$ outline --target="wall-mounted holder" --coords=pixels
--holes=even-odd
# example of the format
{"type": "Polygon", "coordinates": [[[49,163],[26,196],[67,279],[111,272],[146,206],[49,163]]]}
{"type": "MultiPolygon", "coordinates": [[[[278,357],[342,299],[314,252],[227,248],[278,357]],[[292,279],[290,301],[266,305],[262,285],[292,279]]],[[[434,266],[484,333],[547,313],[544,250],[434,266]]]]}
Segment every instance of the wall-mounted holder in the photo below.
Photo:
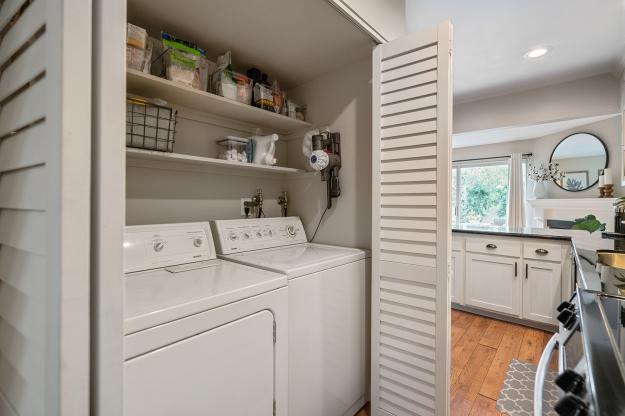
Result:
{"type": "Polygon", "coordinates": [[[342,165],[341,158],[341,148],[340,133],[323,132],[312,136],[312,154],[309,160],[310,165],[321,172],[321,180],[327,182],[327,209],[332,209],[332,198],[338,198],[341,193],[339,179],[339,171],[342,165]]]}

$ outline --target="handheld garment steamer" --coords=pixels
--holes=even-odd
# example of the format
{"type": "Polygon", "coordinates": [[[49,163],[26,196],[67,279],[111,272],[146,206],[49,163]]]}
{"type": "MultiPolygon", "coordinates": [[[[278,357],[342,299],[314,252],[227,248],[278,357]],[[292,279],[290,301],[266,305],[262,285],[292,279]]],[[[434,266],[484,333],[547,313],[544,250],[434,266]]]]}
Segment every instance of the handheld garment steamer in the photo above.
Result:
{"type": "Polygon", "coordinates": [[[312,152],[309,157],[309,163],[312,168],[321,172],[321,180],[327,182],[327,209],[331,209],[332,205],[332,198],[338,198],[341,193],[339,179],[339,171],[341,167],[341,156],[340,133],[321,132],[312,136],[312,152]]]}

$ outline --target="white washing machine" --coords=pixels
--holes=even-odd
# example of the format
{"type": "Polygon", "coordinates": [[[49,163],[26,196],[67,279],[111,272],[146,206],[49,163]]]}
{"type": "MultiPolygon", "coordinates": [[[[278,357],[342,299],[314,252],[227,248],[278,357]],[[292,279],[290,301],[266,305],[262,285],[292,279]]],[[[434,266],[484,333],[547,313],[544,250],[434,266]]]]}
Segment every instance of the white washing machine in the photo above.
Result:
{"type": "Polygon", "coordinates": [[[367,381],[367,330],[368,326],[367,307],[367,285],[368,267],[367,252],[357,249],[308,243],[302,223],[298,217],[236,220],[219,220],[211,223],[216,238],[217,250],[221,258],[265,270],[283,273],[288,276],[289,309],[289,416],[330,416],[353,415],[366,401],[367,381]]]}
{"type": "Polygon", "coordinates": [[[124,384],[124,416],[274,415],[287,415],[288,409],[288,311],[287,280],[285,275],[217,259],[209,223],[190,223],[126,227],[124,244],[125,263],[124,384]]]}

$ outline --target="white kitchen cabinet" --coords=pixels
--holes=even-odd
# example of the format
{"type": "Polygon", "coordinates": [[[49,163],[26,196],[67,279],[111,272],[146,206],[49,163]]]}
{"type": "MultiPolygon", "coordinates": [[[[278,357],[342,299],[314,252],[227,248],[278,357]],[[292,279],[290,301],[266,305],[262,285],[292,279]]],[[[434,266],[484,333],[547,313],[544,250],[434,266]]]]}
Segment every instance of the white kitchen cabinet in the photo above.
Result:
{"type": "Polygon", "coordinates": [[[472,253],[466,253],[465,303],[468,305],[518,317],[521,315],[521,298],[522,280],[519,273],[521,264],[520,258],[514,258],[499,256],[494,256],[472,253]]]}
{"type": "Polygon", "coordinates": [[[450,292],[451,302],[462,305],[465,303],[464,296],[465,268],[465,254],[460,251],[452,251],[451,260],[450,292]]]}
{"type": "Polygon", "coordinates": [[[572,271],[570,260],[571,247],[568,240],[561,241],[539,238],[484,234],[474,235],[466,235],[458,232],[453,235],[451,278],[451,300],[457,307],[477,313],[481,311],[502,314],[503,320],[507,316],[547,325],[557,325],[557,306],[573,290],[570,286],[572,271]]]}
{"type": "Polygon", "coordinates": [[[551,262],[531,260],[524,261],[522,318],[543,323],[557,325],[556,316],[557,316],[556,307],[560,302],[562,298],[562,268],[560,264],[551,262]]]}

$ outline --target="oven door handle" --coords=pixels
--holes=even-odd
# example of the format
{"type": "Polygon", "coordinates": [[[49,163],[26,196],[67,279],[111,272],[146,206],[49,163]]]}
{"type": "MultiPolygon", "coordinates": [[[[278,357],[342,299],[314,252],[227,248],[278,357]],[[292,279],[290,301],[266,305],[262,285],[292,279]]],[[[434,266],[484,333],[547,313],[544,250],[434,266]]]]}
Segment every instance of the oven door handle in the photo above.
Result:
{"type": "Polygon", "coordinates": [[[543,416],[543,404],[544,386],[551,356],[557,344],[558,334],[556,333],[549,340],[541,356],[536,372],[534,390],[534,416],[543,416]]]}

